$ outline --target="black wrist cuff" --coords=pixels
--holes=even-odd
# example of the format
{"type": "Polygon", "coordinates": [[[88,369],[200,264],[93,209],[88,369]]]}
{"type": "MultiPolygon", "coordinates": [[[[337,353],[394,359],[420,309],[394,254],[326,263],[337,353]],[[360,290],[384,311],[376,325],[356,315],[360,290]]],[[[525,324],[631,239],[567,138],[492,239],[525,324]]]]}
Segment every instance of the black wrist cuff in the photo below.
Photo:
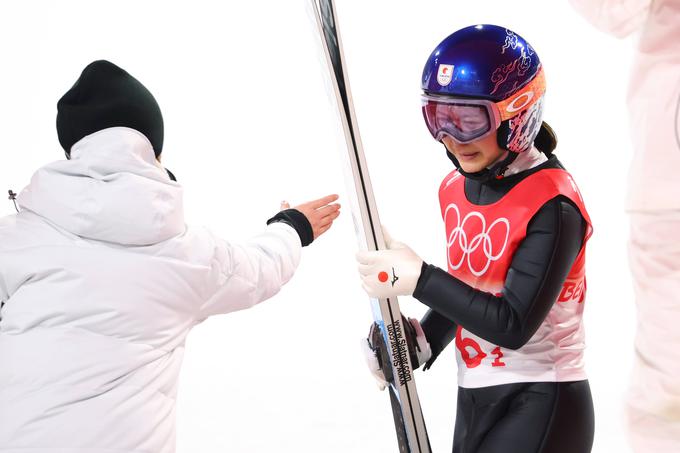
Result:
{"type": "Polygon", "coordinates": [[[292,208],[281,211],[271,218],[267,220],[267,225],[276,222],[283,222],[289,225],[295,229],[299,236],[303,247],[313,243],[314,235],[312,227],[306,216],[301,212],[292,208]]]}
{"type": "Polygon", "coordinates": [[[426,283],[429,278],[432,271],[433,266],[429,265],[423,261],[421,268],[421,272],[414,291],[413,297],[418,300],[426,283]]]}

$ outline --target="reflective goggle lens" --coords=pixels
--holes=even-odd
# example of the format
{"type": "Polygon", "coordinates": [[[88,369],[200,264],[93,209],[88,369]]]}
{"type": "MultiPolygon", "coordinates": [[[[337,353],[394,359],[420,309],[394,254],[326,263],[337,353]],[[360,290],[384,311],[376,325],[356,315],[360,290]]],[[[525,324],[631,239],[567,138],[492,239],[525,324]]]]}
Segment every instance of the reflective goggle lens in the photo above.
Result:
{"type": "Polygon", "coordinates": [[[483,136],[492,130],[492,122],[488,110],[485,106],[461,103],[438,102],[430,99],[424,98],[422,108],[424,117],[428,128],[433,137],[438,140],[442,139],[444,134],[449,135],[455,140],[461,143],[469,143],[483,136]]]}

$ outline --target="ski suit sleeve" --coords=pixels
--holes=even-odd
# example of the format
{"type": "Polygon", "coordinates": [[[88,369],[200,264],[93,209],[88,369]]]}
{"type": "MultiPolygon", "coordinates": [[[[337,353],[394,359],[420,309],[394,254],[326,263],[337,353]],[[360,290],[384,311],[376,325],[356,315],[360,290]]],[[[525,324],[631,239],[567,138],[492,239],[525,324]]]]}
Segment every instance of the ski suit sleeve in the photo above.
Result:
{"type": "Polygon", "coordinates": [[[569,0],[574,9],[595,27],[604,32],[615,36],[619,38],[624,38],[642,27],[649,11],[651,0],[569,0]]]}
{"type": "Polygon", "coordinates": [[[429,341],[441,345],[445,340],[452,341],[453,324],[459,325],[480,337],[504,348],[519,349],[531,338],[545,318],[559,295],[565,280],[582,246],[587,225],[577,208],[564,197],[559,196],[545,203],[528,224],[526,237],[519,245],[514,255],[500,296],[477,290],[437,267],[423,263],[422,272],[413,296],[451,322],[451,329],[438,328],[442,336],[439,340],[430,332],[429,341]]]}
{"type": "Polygon", "coordinates": [[[420,322],[422,328],[424,332],[431,349],[432,354],[430,358],[424,365],[423,370],[429,369],[439,355],[455,337],[457,329],[456,323],[442,315],[433,309],[429,309],[420,322]]]}
{"type": "Polygon", "coordinates": [[[216,283],[216,291],[200,306],[200,318],[204,319],[211,315],[226,313],[249,308],[275,295],[285,283],[290,280],[299,263],[302,248],[300,237],[293,227],[283,222],[274,222],[266,227],[265,231],[243,244],[232,244],[215,237],[215,250],[213,258],[211,280],[216,283]]]}

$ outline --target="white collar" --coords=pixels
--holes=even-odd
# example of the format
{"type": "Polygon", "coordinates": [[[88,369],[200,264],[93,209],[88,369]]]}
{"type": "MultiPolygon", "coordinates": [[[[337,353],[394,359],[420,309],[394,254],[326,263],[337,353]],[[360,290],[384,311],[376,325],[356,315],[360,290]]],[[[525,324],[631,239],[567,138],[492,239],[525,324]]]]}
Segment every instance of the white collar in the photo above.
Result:
{"type": "Polygon", "coordinates": [[[518,157],[509,165],[504,175],[507,176],[519,173],[535,167],[547,161],[548,160],[547,156],[536,148],[532,146],[529,150],[519,153],[518,157]]]}

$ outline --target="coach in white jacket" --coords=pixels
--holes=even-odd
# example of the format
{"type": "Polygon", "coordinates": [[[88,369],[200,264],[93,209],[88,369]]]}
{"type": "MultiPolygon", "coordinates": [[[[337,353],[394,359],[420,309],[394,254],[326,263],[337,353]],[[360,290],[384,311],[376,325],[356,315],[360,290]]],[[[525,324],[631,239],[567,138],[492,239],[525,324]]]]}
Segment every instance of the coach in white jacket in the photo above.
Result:
{"type": "Polygon", "coordinates": [[[185,340],[191,328],[210,316],[248,308],[274,295],[292,276],[300,258],[301,247],[326,231],[340,212],[333,195],[276,214],[262,233],[243,245],[230,244],[205,229],[186,226],[183,215],[181,187],[159,163],[163,135],[162,116],[154,98],[142,84],[114,64],[101,60],[88,66],[71,90],[59,101],[57,129],[68,158],[40,168],[17,199],[22,212],[0,220],[0,453],[167,453],[175,451],[175,399],[185,340]]]}

